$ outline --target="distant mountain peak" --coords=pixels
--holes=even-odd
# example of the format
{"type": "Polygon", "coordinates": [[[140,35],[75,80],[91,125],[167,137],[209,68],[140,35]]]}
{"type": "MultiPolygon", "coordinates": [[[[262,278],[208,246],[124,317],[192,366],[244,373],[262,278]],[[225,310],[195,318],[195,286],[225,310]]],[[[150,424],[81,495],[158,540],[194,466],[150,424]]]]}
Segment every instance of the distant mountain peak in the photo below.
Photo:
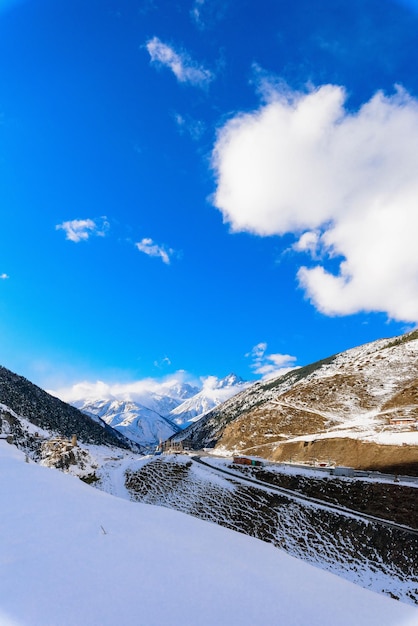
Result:
{"type": "Polygon", "coordinates": [[[234,386],[240,384],[242,384],[247,381],[245,381],[234,373],[231,373],[224,377],[225,378],[220,379],[217,385],[217,388],[222,389],[222,388],[234,386]]]}
{"type": "Polygon", "coordinates": [[[98,418],[135,442],[147,446],[153,446],[161,440],[166,440],[190,423],[197,421],[202,415],[241,390],[246,383],[233,372],[221,379],[211,375],[203,379],[200,388],[192,384],[178,380],[169,380],[158,385],[151,385],[149,389],[145,387],[133,393],[126,394],[121,393],[119,397],[104,397],[100,399],[80,398],[74,402],[74,406],[90,416],[98,418]]]}

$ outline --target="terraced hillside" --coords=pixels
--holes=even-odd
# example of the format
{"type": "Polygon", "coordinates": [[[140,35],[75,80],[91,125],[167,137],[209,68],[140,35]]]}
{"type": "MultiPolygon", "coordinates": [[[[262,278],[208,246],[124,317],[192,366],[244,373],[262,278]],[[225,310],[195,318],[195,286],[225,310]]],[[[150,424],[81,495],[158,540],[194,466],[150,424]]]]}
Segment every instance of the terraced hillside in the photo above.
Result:
{"type": "MultiPolygon", "coordinates": [[[[418,538],[415,534],[381,524],[378,520],[366,521],[359,516],[330,510],[315,503],[303,502],[290,496],[281,495],[259,485],[244,484],[237,478],[215,475],[186,456],[164,456],[132,465],[125,471],[125,486],[132,500],[176,509],[199,518],[213,522],[266,541],[293,555],[363,586],[409,603],[418,604],[418,575],[415,555],[418,545],[418,538]]],[[[298,483],[291,486],[301,493],[309,489],[316,496],[345,505],[357,505],[361,499],[362,486],[353,481],[350,489],[338,490],[338,483],[331,492],[320,480],[313,482],[299,478],[298,483]]],[[[416,488],[406,488],[402,496],[416,501],[416,488]]],[[[376,490],[370,496],[383,495],[376,490]]],[[[366,508],[373,506],[366,501],[366,508]]],[[[370,490],[379,488],[371,485],[370,490]]],[[[410,520],[416,522],[416,516],[410,520]]]]}

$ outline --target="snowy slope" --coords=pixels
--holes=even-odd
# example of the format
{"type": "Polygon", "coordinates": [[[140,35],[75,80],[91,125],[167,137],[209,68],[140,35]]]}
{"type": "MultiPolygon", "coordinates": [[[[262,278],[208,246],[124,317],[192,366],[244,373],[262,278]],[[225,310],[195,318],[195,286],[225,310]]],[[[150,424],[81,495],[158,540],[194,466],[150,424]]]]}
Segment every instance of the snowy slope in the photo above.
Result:
{"type": "Polygon", "coordinates": [[[2,556],[0,560],[0,625],[5,626],[115,626],[160,626],[165,623],[174,626],[206,626],[234,624],[282,624],[293,626],[411,626],[418,624],[418,609],[365,590],[339,578],[294,559],[265,543],[167,509],[129,502],[92,489],[75,478],[24,461],[24,456],[13,447],[0,440],[0,500],[3,504],[0,519],[0,535],[3,539],[2,556]]]}

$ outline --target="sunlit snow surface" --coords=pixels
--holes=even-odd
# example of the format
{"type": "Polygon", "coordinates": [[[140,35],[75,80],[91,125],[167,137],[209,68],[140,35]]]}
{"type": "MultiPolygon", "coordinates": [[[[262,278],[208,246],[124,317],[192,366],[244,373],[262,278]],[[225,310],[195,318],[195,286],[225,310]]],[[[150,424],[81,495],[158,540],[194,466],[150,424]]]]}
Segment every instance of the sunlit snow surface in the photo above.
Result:
{"type": "Polygon", "coordinates": [[[2,544],[0,560],[0,625],[5,626],[158,626],[162,624],[204,626],[238,624],[282,624],[286,626],[411,626],[418,624],[418,609],[365,590],[337,577],[296,560],[268,544],[164,508],[132,503],[88,487],[77,478],[31,463],[25,463],[24,456],[13,447],[0,440],[0,533],[2,544]]]}

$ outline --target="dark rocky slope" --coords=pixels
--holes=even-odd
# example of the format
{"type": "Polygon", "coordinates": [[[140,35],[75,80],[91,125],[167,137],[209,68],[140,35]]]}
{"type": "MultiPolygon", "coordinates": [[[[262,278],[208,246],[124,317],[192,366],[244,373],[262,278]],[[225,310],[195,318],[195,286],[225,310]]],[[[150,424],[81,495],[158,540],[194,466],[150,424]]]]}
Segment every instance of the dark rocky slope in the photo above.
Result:
{"type": "Polygon", "coordinates": [[[5,406],[0,413],[4,414],[3,419],[13,423],[17,429],[16,419],[11,416],[6,407],[12,410],[16,415],[24,418],[41,429],[70,438],[75,434],[80,441],[92,444],[102,444],[116,446],[129,449],[132,443],[109,426],[100,424],[73,407],[52,396],[26,379],[0,366],[0,404],[5,406]]]}

